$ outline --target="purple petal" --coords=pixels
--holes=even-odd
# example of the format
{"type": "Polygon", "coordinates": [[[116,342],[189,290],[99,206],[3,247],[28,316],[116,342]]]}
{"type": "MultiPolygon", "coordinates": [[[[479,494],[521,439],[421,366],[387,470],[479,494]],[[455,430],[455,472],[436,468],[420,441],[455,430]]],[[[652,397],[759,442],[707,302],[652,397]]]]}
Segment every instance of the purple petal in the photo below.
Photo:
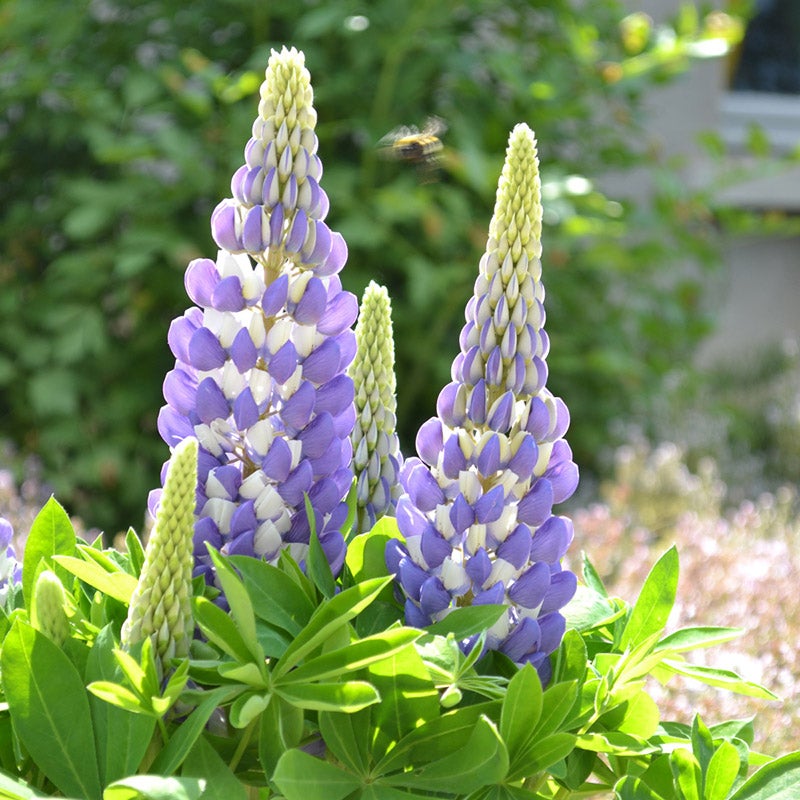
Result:
{"type": "Polygon", "coordinates": [[[258,358],[258,352],[247,329],[242,327],[234,338],[229,350],[231,358],[238,370],[242,374],[256,365],[258,358]]]}
{"type": "Polygon", "coordinates": [[[505,432],[509,429],[515,400],[512,392],[505,392],[498,402],[494,403],[490,411],[487,421],[487,426],[491,429],[500,432],[505,432]]]}
{"type": "Polygon", "coordinates": [[[194,435],[194,431],[193,427],[187,418],[179,413],[169,406],[163,406],[159,413],[157,423],[157,429],[164,442],[171,447],[174,447],[184,439],[194,435]]]}
{"type": "Polygon", "coordinates": [[[525,433],[524,437],[520,443],[515,454],[513,455],[508,464],[508,468],[513,472],[522,480],[526,480],[531,477],[538,458],[538,447],[533,437],[529,434],[525,433]]]}
{"type": "Polygon", "coordinates": [[[215,335],[208,328],[202,327],[196,330],[191,337],[188,348],[189,362],[195,368],[203,371],[215,369],[223,366],[226,360],[226,354],[215,335]]]}
{"type": "Polygon", "coordinates": [[[541,631],[541,640],[539,644],[539,650],[544,653],[549,654],[555,651],[562,641],[566,628],[566,622],[564,617],[558,613],[551,613],[544,616],[540,616],[538,620],[541,631]]]}
{"type": "Polygon", "coordinates": [[[492,567],[491,561],[485,549],[482,546],[472,557],[467,560],[465,567],[467,573],[477,587],[482,587],[489,577],[492,567]]]}
{"type": "Polygon", "coordinates": [[[422,555],[429,567],[432,569],[439,567],[445,559],[452,554],[452,546],[430,525],[423,533],[421,539],[421,549],[422,555]]]}
{"type": "Polygon", "coordinates": [[[288,341],[274,354],[273,354],[269,360],[267,367],[269,374],[280,384],[284,383],[294,374],[298,361],[298,355],[293,343],[288,341]]]}
{"type": "Polygon", "coordinates": [[[480,475],[485,478],[489,478],[495,475],[500,468],[500,443],[498,434],[494,434],[484,441],[482,449],[477,458],[477,465],[480,475]]]}
{"type": "Polygon", "coordinates": [[[302,458],[316,458],[321,456],[328,448],[335,434],[333,420],[329,414],[323,414],[316,417],[298,434],[297,438],[302,444],[302,458]]]}
{"type": "Polygon", "coordinates": [[[330,381],[339,371],[339,365],[341,357],[341,349],[334,339],[327,339],[304,360],[302,365],[303,377],[319,385],[330,381]]]}
{"type": "Polygon", "coordinates": [[[473,508],[460,492],[452,505],[449,512],[449,517],[454,529],[457,534],[461,534],[470,526],[475,522],[475,513],[473,508]]]}
{"type": "Polygon", "coordinates": [[[437,416],[447,425],[452,428],[458,427],[465,421],[466,409],[466,392],[463,384],[452,382],[442,389],[437,399],[437,416]]]}
{"type": "Polygon", "coordinates": [[[449,435],[444,444],[443,451],[442,469],[446,477],[452,480],[456,480],[460,472],[467,469],[467,461],[461,448],[459,440],[457,435],[454,433],[449,435]]]}
{"type": "Polygon", "coordinates": [[[486,421],[486,382],[481,378],[477,383],[470,393],[467,405],[467,413],[471,421],[476,425],[483,425],[486,421]]]}
{"type": "Polygon", "coordinates": [[[236,214],[235,207],[230,200],[223,200],[211,215],[211,224],[212,236],[215,242],[220,248],[234,253],[242,250],[241,240],[236,236],[236,214]]]}
{"type": "Polygon", "coordinates": [[[287,252],[294,253],[299,252],[307,235],[308,225],[308,219],[306,213],[303,209],[297,209],[293,220],[289,228],[289,231],[285,241],[285,248],[287,252]]]}
{"type": "Polygon", "coordinates": [[[553,487],[549,480],[540,478],[533,483],[529,492],[522,498],[517,507],[517,515],[518,519],[533,528],[543,524],[552,513],[553,501],[553,487]]]}
{"type": "Polygon", "coordinates": [[[196,412],[202,423],[209,424],[216,419],[227,419],[230,414],[230,407],[221,389],[211,377],[207,377],[200,382],[197,388],[196,401],[196,412]]]}
{"type": "Polygon", "coordinates": [[[400,563],[403,558],[408,558],[408,553],[397,539],[391,539],[386,543],[384,556],[387,569],[390,574],[397,575],[400,567],[400,563]]]}
{"type": "Polygon", "coordinates": [[[337,505],[342,499],[342,495],[336,483],[330,479],[324,479],[316,482],[309,491],[309,499],[317,512],[323,515],[329,514],[337,505]]]}
{"type": "Polygon", "coordinates": [[[316,389],[316,397],[314,409],[318,414],[327,412],[335,417],[354,403],[354,387],[352,379],[348,375],[341,374],[336,376],[316,389]]]}
{"type": "Polygon", "coordinates": [[[177,366],[166,375],[163,386],[164,398],[171,407],[184,416],[188,416],[194,409],[197,384],[196,378],[177,366]]]}
{"type": "Polygon", "coordinates": [[[444,502],[444,496],[440,487],[428,468],[418,461],[416,465],[408,473],[406,489],[413,502],[421,511],[425,512],[434,510],[436,506],[444,502]]]}
{"type": "Polygon", "coordinates": [[[284,404],[280,411],[280,417],[285,426],[298,431],[308,425],[315,407],[317,396],[313,385],[308,381],[302,381],[297,390],[284,404]]]}
{"type": "Polygon", "coordinates": [[[438,457],[443,448],[442,424],[438,418],[434,417],[426,421],[420,428],[417,435],[415,444],[417,452],[421,459],[430,466],[436,466],[438,461],[438,457]]]}
{"type": "Polygon", "coordinates": [[[437,577],[431,575],[423,584],[420,591],[420,608],[424,614],[431,616],[446,609],[450,604],[451,600],[451,596],[442,584],[441,580],[437,577]]]}
{"type": "Polygon", "coordinates": [[[528,419],[526,426],[526,430],[532,434],[537,442],[544,442],[548,435],[550,430],[550,413],[545,402],[538,397],[533,397],[530,402],[530,409],[528,419]]]}
{"type": "Polygon", "coordinates": [[[253,500],[247,500],[239,505],[233,513],[230,522],[230,536],[234,538],[248,531],[254,531],[258,527],[259,521],[255,513],[253,500]]]}
{"type": "Polygon", "coordinates": [[[327,302],[327,292],[322,280],[316,277],[311,277],[309,280],[302,297],[294,309],[293,316],[298,323],[305,325],[309,325],[316,324],[324,313],[327,302]]]}
{"type": "Polygon", "coordinates": [[[279,494],[287,504],[297,507],[303,507],[303,496],[309,489],[313,481],[313,472],[310,464],[306,461],[302,461],[287,477],[285,481],[276,487],[279,494]]]}
{"type": "Polygon", "coordinates": [[[255,557],[254,542],[255,530],[248,530],[229,540],[225,549],[227,555],[243,555],[251,557],[255,557]]]}
{"type": "Polygon", "coordinates": [[[216,309],[220,311],[238,311],[242,309],[247,305],[242,294],[242,285],[240,280],[237,276],[231,275],[220,280],[213,292],[211,305],[216,309]]]}
{"type": "Polygon", "coordinates": [[[345,241],[339,232],[331,232],[332,241],[330,252],[325,260],[315,269],[315,273],[321,277],[338,273],[343,267],[347,259],[347,246],[345,241]]]}
{"type": "Polygon", "coordinates": [[[421,536],[429,523],[425,516],[413,503],[408,495],[404,494],[398,500],[396,511],[398,527],[400,531],[406,539],[416,536],[421,536]]]}
{"type": "Polygon", "coordinates": [[[528,617],[523,617],[512,632],[505,639],[500,646],[500,651],[506,654],[512,661],[519,662],[525,654],[538,650],[541,637],[540,627],[537,621],[528,617]]]}
{"type": "Polygon", "coordinates": [[[498,581],[484,591],[479,592],[473,597],[472,605],[478,605],[487,604],[485,605],[495,604],[499,605],[504,604],[505,596],[505,588],[502,581],[498,581]]]}
{"type": "Polygon", "coordinates": [[[419,609],[419,608],[412,600],[408,599],[405,603],[405,618],[407,625],[417,628],[424,628],[430,625],[432,622],[431,618],[419,609]]]}
{"type": "Polygon", "coordinates": [[[505,497],[503,485],[498,485],[493,488],[480,497],[474,505],[476,521],[483,524],[496,521],[500,516],[503,510],[505,497]]]}
{"type": "Polygon", "coordinates": [[[220,278],[215,263],[207,258],[191,260],[186,270],[184,280],[185,289],[192,302],[199,306],[208,307],[212,305],[211,299],[214,290],[220,278]]]}
{"type": "Polygon", "coordinates": [[[218,550],[222,547],[223,539],[216,524],[210,517],[201,517],[195,523],[193,537],[193,550],[196,554],[203,555],[207,555],[206,542],[218,550]]]}
{"type": "Polygon", "coordinates": [[[345,465],[349,465],[352,455],[352,448],[348,446],[350,442],[334,437],[325,451],[318,457],[309,460],[315,479],[324,476],[332,475],[338,468],[345,465]],[[346,456],[345,450],[351,454],[346,456]]]}
{"type": "Polygon", "coordinates": [[[513,583],[508,591],[509,600],[524,608],[531,609],[537,608],[544,598],[549,588],[551,580],[549,566],[545,563],[539,562],[534,564],[513,583]]]}
{"type": "Polygon", "coordinates": [[[323,315],[317,323],[318,330],[326,336],[335,336],[353,325],[358,315],[358,301],[354,294],[350,292],[341,291],[328,301],[323,315]]]}
{"type": "Polygon", "coordinates": [[[244,431],[256,423],[259,419],[259,410],[249,386],[240,392],[233,404],[233,412],[235,425],[239,431],[244,431]]]}
{"type": "Polygon", "coordinates": [[[284,209],[280,204],[270,210],[269,226],[270,230],[270,246],[274,247],[278,247],[283,243],[284,229],[284,209]]]}
{"type": "Polygon", "coordinates": [[[191,308],[183,315],[172,322],[168,331],[168,343],[171,351],[177,360],[186,364],[190,363],[189,352],[189,343],[196,330],[202,326],[203,316],[202,312],[196,308],[191,308]]]}
{"type": "Polygon", "coordinates": [[[553,500],[554,504],[560,503],[571,497],[577,487],[579,480],[579,471],[577,465],[571,461],[567,461],[558,465],[553,469],[549,469],[544,473],[552,483],[553,489],[553,500]]]}
{"type": "Polygon", "coordinates": [[[266,456],[262,459],[261,468],[267,477],[277,482],[282,482],[286,480],[291,469],[292,461],[292,456],[290,447],[283,437],[276,437],[270,446],[266,456]]]}
{"type": "Polygon", "coordinates": [[[407,596],[415,600],[419,600],[421,589],[423,585],[430,577],[428,573],[413,561],[410,557],[400,559],[398,573],[400,582],[407,596]]]}
{"type": "Polygon", "coordinates": [[[320,543],[330,567],[331,571],[334,575],[338,575],[344,563],[346,552],[345,540],[339,531],[332,531],[323,534],[319,539],[320,543]]]}
{"type": "Polygon", "coordinates": [[[206,493],[210,496],[219,496],[224,495],[224,499],[232,501],[238,497],[238,493],[242,478],[239,467],[232,465],[224,465],[214,469],[208,477],[206,481],[206,493]]]}
{"type": "Polygon", "coordinates": [[[561,516],[552,516],[534,532],[530,556],[530,560],[551,563],[559,561],[565,554],[574,536],[573,525],[569,518],[561,516]]]}
{"type": "Polygon", "coordinates": [[[261,303],[264,314],[269,317],[277,315],[286,305],[288,296],[288,275],[284,272],[267,287],[263,295],[261,303]]]}
{"type": "Polygon", "coordinates": [[[551,577],[550,586],[543,600],[542,605],[539,611],[539,615],[544,615],[558,610],[564,607],[573,597],[577,589],[577,578],[572,571],[564,570],[555,574],[551,577]]]}
{"type": "Polygon", "coordinates": [[[500,545],[497,550],[497,557],[509,562],[516,569],[520,569],[528,562],[531,549],[532,538],[530,531],[526,525],[518,525],[515,529],[500,545]]]}
{"type": "Polygon", "coordinates": [[[568,409],[566,405],[561,398],[554,398],[556,406],[556,422],[551,437],[553,440],[562,438],[565,434],[570,424],[570,417],[568,409]]]}

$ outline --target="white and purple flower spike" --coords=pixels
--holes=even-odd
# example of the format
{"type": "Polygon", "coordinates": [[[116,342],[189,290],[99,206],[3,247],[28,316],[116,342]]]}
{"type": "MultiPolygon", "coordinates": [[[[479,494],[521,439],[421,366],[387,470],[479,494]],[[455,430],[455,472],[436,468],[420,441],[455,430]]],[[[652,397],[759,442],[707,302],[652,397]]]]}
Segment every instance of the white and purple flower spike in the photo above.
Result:
{"type": "Polygon", "coordinates": [[[214,580],[206,542],[228,553],[245,554],[274,562],[285,548],[301,563],[306,556],[312,523],[334,572],[341,568],[346,550],[340,528],[348,513],[344,499],[352,482],[350,437],[355,419],[353,383],[346,371],[355,354],[356,297],[342,289],[338,274],[346,261],[347,249],[343,239],[323,222],[329,203],[319,183],[323,169],[317,152],[313,92],[302,52],[284,49],[271,55],[260,92],[259,114],[244,152],[245,164],[232,176],[232,197],[221,202],[211,217],[212,234],[220,249],[215,260],[195,259],[186,270],[185,287],[195,306],[173,322],[167,339],[177,362],[164,381],[165,404],[159,416],[159,432],[171,448],[190,435],[200,443],[195,534],[195,573],[214,580]],[[304,497],[309,496],[315,519],[308,519],[304,497]]]}
{"type": "Polygon", "coordinates": [[[364,291],[358,323],[356,327],[357,353],[349,372],[354,381],[356,421],[352,436],[353,450],[353,469],[356,480],[357,508],[357,527],[359,534],[369,531],[378,519],[388,515],[393,517],[400,492],[399,472],[402,461],[396,429],[396,380],[394,370],[394,347],[390,300],[387,289],[371,281],[364,291]]]}
{"type": "Polygon", "coordinates": [[[452,381],[439,394],[436,416],[421,426],[416,443],[419,457],[406,460],[401,472],[403,491],[397,505],[397,521],[406,543],[391,542],[385,557],[405,596],[407,622],[420,627],[442,619],[455,608],[478,603],[504,603],[509,609],[488,632],[487,647],[504,653],[517,663],[532,663],[545,683],[550,677],[549,655],[559,646],[566,625],[560,611],[576,592],[577,578],[560,563],[573,537],[571,521],[553,514],[553,504],[567,499],[577,488],[578,470],[564,436],[570,420],[566,405],[546,388],[549,340],[544,330],[544,290],[541,280],[541,196],[536,139],[527,125],[519,124],[511,133],[486,246],[460,338],[460,351],[451,368],[452,381]]]}

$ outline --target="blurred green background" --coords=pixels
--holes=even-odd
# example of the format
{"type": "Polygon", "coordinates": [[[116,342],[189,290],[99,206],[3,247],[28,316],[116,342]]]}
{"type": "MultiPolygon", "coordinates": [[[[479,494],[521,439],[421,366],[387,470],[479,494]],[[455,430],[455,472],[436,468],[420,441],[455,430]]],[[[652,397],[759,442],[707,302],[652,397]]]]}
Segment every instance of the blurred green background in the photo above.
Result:
{"type": "Polygon", "coordinates": [[[622,2],[547,0],[379,0],[366,4],[345,0],[147,2],[6,0],[0,5],[0,437],[42,457],[44,475],[68,509],[109,532],[141,523],[146,496],[169,452],[155,431],[163,377],[173,362],[165,340],[169,322],[188,306],[182,273],[191,258],[216,255],[207,220],[217,201],[229,195],[230,176],[241,163],[270,49],[284,44],[304,49],[315,92],[324,186],[331,200],[330,225],[346,237],[351,255],[341,278],[358,297],[371,278],[388,286],[393,303],[397,352],[399,425],[403,450],[412,453],[416,429],[435,412],[436,395],[446,382],[487,232],[508,133],[519,120],[531,124],[539,139],[545,203],[544,278],[551,343],[549,386],[572,410],[570,441],[582,470],[588,473],[613,440],[612,421],[628,418],[661,394],[664,378],[710,328],[702,297],[702,272],[680,268],[688,260],[710,269],[717,261],[718,232],[704,195],[687,195],[642,137],[643,99],[650,88],[689,67],[690,45],[713,36],[735,42],[742,31],[738,19],[686,3],[669,36],[656,35],[642,15],[629,16],[622,2]],[[423,182],[411,165],[382,160],[375,144],[398,125],[420,125],[433,113],[447,122],[443,163],[437,181],[423,182]],[[632,205],[603,195],[594,181],[607,172],[645,169],[662,175],[651,202],[632,205]]]}

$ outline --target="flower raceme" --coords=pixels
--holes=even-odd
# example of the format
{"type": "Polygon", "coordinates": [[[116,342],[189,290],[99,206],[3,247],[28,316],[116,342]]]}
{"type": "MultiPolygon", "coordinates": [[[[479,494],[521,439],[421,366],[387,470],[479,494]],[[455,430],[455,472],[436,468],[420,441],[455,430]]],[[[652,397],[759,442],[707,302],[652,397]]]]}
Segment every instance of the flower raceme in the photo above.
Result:
{"type": "Polygon", "coordinates": [[[544,330],[544,290],[541,280],[541,205],[536,142],[531,130],[522,123],[511,134],[486,246],[460,338],[461,351],[452,365],[452,381],[440,392],[436,416],[421,426],[416,442],[419,458],[408,458],[400,474],[404,492],[397,504],[397,520],[406,542],[390,541],[386,554],[388,568],[396,574],[405,599],[407,623],[423,627],[443,618],[456,607],[474,604],[507,604],[508,610],[488,632],[486,647],[502,651],[517,663],[530,662],[546,681],[549,668],[548,655],[557,648],[566,625],[559,611],[576,592],[577,577],[559,564],[573,536],[570,520],[552,513],[553,505],[570,497],[578,483],[578,471],[564,436],[570,418],[565,404],[546,389],[548,338],[544,330]]]}
{"type": "Polygon", "coordinates": [[[195,527],[195,572],[212,579],[213,569],[207,554],[206,542],[226,553],[248,555],[274,561],[285,547],[298,562],[305,558],[313,524],[334,573],[344,560],[344,540],[340,529],[348,513],[344,499],[352,482],[350,437],[355,419],[353,384],[346,371],[356,352],[352,326],[357,314],[356,297],[342,289],[338,274],[347,258],[344,240],[324,223],[329,203],[319,183],[323,168],[318,156],[312,88],[302,53],[284,49],[270,57],[256,120],[245,153],[245,163],[231,179],[232,197],[221,202],[211,217],[212,234],[220,249],[216,261],[202,258],[189,263],[184,284],[195,306],[173,322],[167,338],[177,363],[164,382],[165,405],[159,416],[159,432],[171,447],[191,435],[199,439],[198,517],[195,527]],[[313,507],[313,521],[306,514],[305,496],[313,507]]]}
{"type": "Polygon", "coordinates": [[[387,290],[373,281],[365,288],[356,329],[357,353],[349,372],[354,380],[356,421],[352,436],[353,448],[353,470],[356,478],[357,494],[357,527],[359,534],[369,531],[377,520],[386,515],[394,516],[395,506],[400,493],[399,470],[402,461],[396,429],[396,383],[394,371],[394,347],[391,317],[391,304],[387,290]]]}

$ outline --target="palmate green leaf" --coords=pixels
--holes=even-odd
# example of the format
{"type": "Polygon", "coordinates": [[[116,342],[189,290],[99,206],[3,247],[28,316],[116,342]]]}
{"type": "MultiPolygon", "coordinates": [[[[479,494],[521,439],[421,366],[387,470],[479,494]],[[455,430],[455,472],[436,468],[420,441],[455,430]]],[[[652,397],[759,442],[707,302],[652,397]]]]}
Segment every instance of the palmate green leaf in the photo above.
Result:
{"type": "Polygon", "coordinates": [[[363,778],[369,774],[368,746],[369,742],[369,728],[370,714],[368,709],[351,714],[327,712],[320,712],[318,717],[320,733],[328,748],[334,756],[357,775],[363,778]]]}
{"type": "Polygon", "coordinates": [[[276,685],[274,689],[275,694],[297,707],[311,710],[350,713],[358,711],[379,702],[381,698],[377,690],[369,683],[362,681],[348,681],[340,683],[316,683],[308,684],[276,685]]]}
{"type": "Polygon", "coordinates": [[[136,578],[121,569],[111,573],[94,561],[68,556],[53,556],[53,560],[74,576],[106,595],[128,605],[137,583],[136,578]]]}
{"type": "Polygon", "coordinates": [[[507,778],[510,782],[531,776],[546,769],[557,762],[565,758],[575,749],[577,735],[563,732],[529,741],[517,754],[511,763],[507,778]]]}
{"type": "Polygon", "coordinates": [[[279,685],[284,686],[294,683],[316,681],[337,676],[363,668],[392,655],[413,642],[421,636],[422,632],[414,628],[398,627],[357,641],[347,646],[321,655],[311,659],[287,673],[279,681],[279,685]]]}
{"type": "Polygon", "coordinates": [[[408,772],[403,772],[383,778],[381,782],[396,787],[404,787],[416,790],[462,794],[468,794],[490,784],[499,783],[507,774],[509,763],[508,753],[496,727],[486,716],[479,718],[467,743],[451,754],[408,772]]]}
{"type": "Polygon", "coordinates": [[[744,633],[743,629],[728,627],[687,627],[674,632],[660,640],[654,649],[658,651],[669,650],[675,652],[682,652],[715,646],[732,640],[739,637],[744,633]]]}
{"type": "Polygon", "coordinates": [[[303,710],[290,704],[279,697],[273,697],[261,717],[259,741],[259,759],[266,775],[272,774],[282,754],[300,743],[303,735],[304,714],[303,710]]]}
{"type": "Polygon", "coordinates": [[[135,775],[116,782],[108,786],[103,793],[103,800],[199,800],[203,794],[206,783],[205,779],[165,777],[158,775],[135,775]]]}
{"type": "Polygon", "coordinates": [[[608,598],[608,594],[603,582],[594,566],[584,550],[581,554],[582,564],[582,576],[587,587],[603,597],[608,598]]]}
{"type": "Polygon", "coordinates": [[[235,775],[213,747],[201,736],[197,741],[187,756],[181,769],[182,778],[204,779],[205,786],[201,796],[201,800],[248,800],[247,792],[243,784],[235,775]]]}
{"type": "Polygon", "coordinates": [[[676,674],[695,679],[707,685],[722,688],[746,696],[772,700],[780,699],[766,688],[756,683],[744,679],[733,671],[693,664],[673,659],[664,659],[659,668],[663,672],[676,674]]]}
{"type": "Polygon", "coordinates": [[[614,731],[602,732],[596,732],[581,733],[577,737],[575,745],[577,749],[598,753],[605,753],[620,756],[635,756],[658,752],[660,748],[644,739],[633,735],[614,731]]]}
{"type": "Polygon", "coordinates": [[[122,710],[135,714],[155,717],[161,714],[154,714],[152,705],[125,687],[112,681],[99,680],[89,683],[87,688],[91,695],[97,698],[104,703],[122,710]]]}
{"type": "Polygon", "coordinates": [[[730,800],[794,800],[798,797],[797,788],[800,784],[800,751],[795,751],[772,761],[758,770],[727,799],[730,800]]]}
{"type": "Polygon", "coordinates": [[[372,728],[375,732],[372,749],[373,760],[380,761],[389,749],[397,743],[408,733],[426,722],[439,716],[439,695],[421,657],[413,645],[409,645],[387,658],[373,664],[368,668],[369,679],[378,691],[382,699],[380,704],[371,709],[372,728]]]}
{"type": "Polygon", "coordinates": [[[663,631],[675,601],[679,575],[679,566],[677,550],[673,545],[662,555],[649,572],[623,631],[618,647],[621,651],[629,647],[634,647],[652,635],[663,631]]]}
{"type": "Polygon", "coordinates": [[[533,731],[540,719],[543,701],[543,693],[541,682],[535,669],[529,664],[522,667],[508,684],[502,707],[499,730],[508,752],[510,758],[513,764],[519,751],[523,749],[532,735],[533,731]]]}
{"type": "Polygon", "coordinates": [[[172,735],[169,741],[159,753],[150,768],[154,774],[165,775],[171,775],[179,768],[199,737],[202,733],[209,719],[216,708],[235,697],[240,691],[239,687],[224,686],[205,693],[201,702],[187,718],[183,720],[172,735]]]}
{"type": "Polygon", "coordinates": [[[556,732],[562,727],[572,727],[569,714],[575,705],[578,698],[580,684],[575,680],[561,682],[550,685],[544,693],[542,700],[542,708],[538,722],[533,731],[534,735],[539,739],[556,732]]]}
{"type": "Polygon", "coordinates": [[[216,569],[216,574],[229,605],[231,617],[235,623],[241,639],[248,651],[252,660],[257,663],[263,663],[265,656],[256,636],[256,621],[253,606],[248,593],[243,583],[227,561],[213,548],[207,545],[211,559],[216,569]]]}
{"type": "Polygon", "coordinates": [[[357,777],[334,765],[299,750],[294,749],[286,752],[280,759],[272,776],[272,780],[287,800],[341,800],[357,790],[361,786],[361,782],[357,777]]]}
{"type": "MultiPolygon", "coordinates": [[[[346,566],[357,583],[372,578],[384,577],[389,575],[385,560],[385,551],[387,543],[393,539],[403,539],[397,527],[396,519],[392,517],[384,517],[377,521],[370,532],[357,535],[349,542],[346,554],[346,566]]],[[[379,598],[388,602],[393,602],[392,586],[388,586],[379,598]]]]}
{"type": "Polygon", "coordinates": [[[130,569],[133,575],[138,578],[141,572],[145,558],[145,552],[140,539],[133,528],[129,528],[125,537],[125,544],[128,555],[130,569]]]}
{"type": "Polygon", "coordinates": [[[257,616],[266,622],[296,636],[309,621],[315,609],[306,592],[284,571],[263,561],[245,556],[234,556],[229,559],[241,575],[257,616]]]}
{"type": "Polygon", "coordinates": [[[65,795],[95,800],[102,795],[90,708],[82,678],[64,653],[48,638],[18,618],[6,637],[0,656],[3,688],[17,734],[39,768],[65,795]]]}
{"type": "Polygon", "coordinates": [[[587,586],[579,584],[575,595],[562,610],[568,628],[584,632],[600,627],[609,625],[625,613],[624,607],[620,608],[612,601],[608,597],[587,586]]]}
{"type": "Polygon", "coordinates": [[[391,579],[387,578],[365,581],[343,591],[334,597],[323,601],[312,616],[308,623],[297,635],[292,643],[273,668],[273,677],[277,680],[309,654],[328,640],[336,631],[347,623],[374,600],[391,579]]]}
{"type": "MultiPolygon", "coordinates": [[[[41,563],[50,560],[56,555],[73,556],[76,549],[76,536],[70,520],[65,510],[52,496],[34,520],[27,538],[22,563],[22,588],[26,607],[30,609],[35,578],[41,563]]],[[[55,568],[60,577],[64,574],[62,569],[55,568]]]]}
{"type": "Polygon", "coordinates": [[[436,717],[410,731],[374,766],[373,774],[386,775],[404,767],[405,764],[415,764],[438,759],[463,748],[469,739],[479,719],[483,716],[496,719],[500,710],[500,705],[497,701],[467,706],[463,706],[436,717]]]}
{"type": "Polygon", "coordinates": [[[702,774],[705,775],[708,766],[715,750],[712,736],[699,714],[695,714],[692,723],[690,738],[692,746],[692,752],[699,764],[702,774]]]}
{"type": "Polygon", "coordinates": [[[588,667],[588,657],[586,645],[582,636],[576,631],[568,628],[555,655],[555,662],[553,668],[553,682],[577,681],[582,682],[585,678],[588,667]]]}

